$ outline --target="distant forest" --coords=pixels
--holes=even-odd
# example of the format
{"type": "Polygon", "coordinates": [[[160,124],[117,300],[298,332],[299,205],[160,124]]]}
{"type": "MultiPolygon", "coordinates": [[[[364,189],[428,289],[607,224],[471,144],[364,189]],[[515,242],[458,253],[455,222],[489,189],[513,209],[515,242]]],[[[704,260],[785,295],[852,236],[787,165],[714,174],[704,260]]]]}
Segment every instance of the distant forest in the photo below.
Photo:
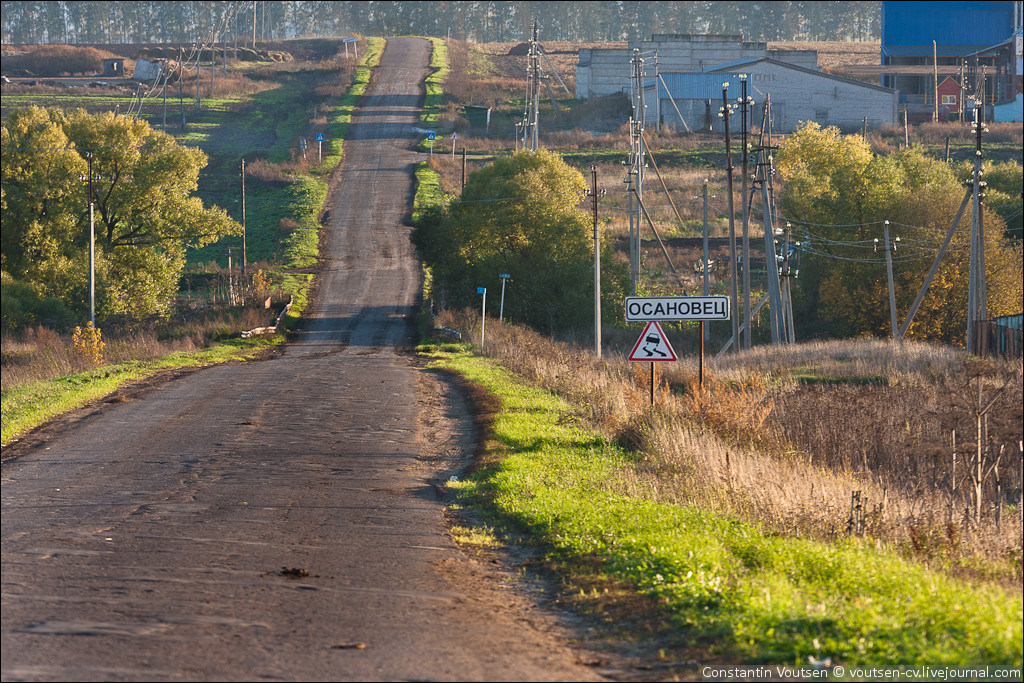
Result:
{"type": "Polygon", "coordinates": [[[666,2],[634,1],[596,2],[587,1],[497,2],[261,0],[215,1],[0,1],[3,44],[48,43],[80,44],[85,43],[250,43],[289,38],[364,35],[415,35],[444,36],[478,42],[522,41],[528,39],[534,20],[538,21],[541,41],[618,41],[648,38],[654,33],[742,35],[745,39],[766,41],[877,40],[880,34],[880,1],[700,1],[666,2]]]}

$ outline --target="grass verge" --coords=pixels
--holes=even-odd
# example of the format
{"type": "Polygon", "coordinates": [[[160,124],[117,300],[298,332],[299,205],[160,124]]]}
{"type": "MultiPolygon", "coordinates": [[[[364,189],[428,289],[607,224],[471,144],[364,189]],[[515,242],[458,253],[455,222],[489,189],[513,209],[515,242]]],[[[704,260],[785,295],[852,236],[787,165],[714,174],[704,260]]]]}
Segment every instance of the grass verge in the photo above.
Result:
{"type": "MultiPolygon", "coordinates": [[[[707,660],[805,664],[809,656],[847,665],[906,664],[959,665],[984,663],[1020,666],[1022,655],[1022,597],[996,585],[974,585],[929,569],[861,539],[829,543],[772,534],[760,527],[695,507],[652,502],[643,495],[616,494],[613,481],[629,477],[636,456],[596,434],[576,427],[567,419],[576,409],[550,392],[531,387],[494,362],[472,354],[466,346],[423,347],[433,366],[456,372],[498,399],[482,467],[452,485],[462,503],[483,512],[499,531],[524,534],[545,549],[549,560],[574,572],[581,583],[612,582],[650,602],[669,626],[672,649],[707,660]]],[[[581,607],[597,607],[600,597],[580,596],[581,607]]]]}
{"type": "Polygon", "coordinates": [[[0,397],[2,411],[0,440],[4,446],[21,433],[33,428],[62,413],[79,408],[114,391],[128,382],[144,379],[162,370],[191,367],[202,367],[218,363],[247,360],[281,341],[280,337],[231,340],[194,353],[176,353],[151,361],[127,361],[49,380],[20,385],[4,391],[0,397]]]}
{"type": "Polygon", "coordinates": [[[425,99],[421,119],[422,123],[429,127],[436,127],[443,108],[443,85],[449,74],[449,69],[447,48],[444,39],[433,37],[426,38],[432,43],[432,51],[429,66],[433,72],[425,79],[425,99]]]}
{"type": "MultiPolygon", "coordinates": [[[[114,391],[124,384],[147,377],[161,370],[185,367],[200,367],[217,363],[249,359],[270,346],[283,342],[284,337],[279,336],[228,341],[196,353],[175,353],[153,361],[128,361],[54,379],[15,386],[2,391],[2,419],[0,441],[4,446],[19,435],[62,413],[79,408],[114,391]]],[[[317,262],[319,239],[319,216],[328,192],[328,175],[341,162],[343,142],[352,115],[369,82],[371,67],[379,62],[385,43],[383,38],[370,38],[362,67],[356,70],[347,94],[332,114],[328,152],[322,163],[308,174],[300,174],[286,189],[289,214],[296,217],[297,226],[288,236],[283,246],[285,269],[305,269],[317,262]]],[[[286,329],[293,329],[304,310],[314,275],[306,273],[285,273],[281,288],[293,297],[293,304],[282,322],[286,329]]]]}

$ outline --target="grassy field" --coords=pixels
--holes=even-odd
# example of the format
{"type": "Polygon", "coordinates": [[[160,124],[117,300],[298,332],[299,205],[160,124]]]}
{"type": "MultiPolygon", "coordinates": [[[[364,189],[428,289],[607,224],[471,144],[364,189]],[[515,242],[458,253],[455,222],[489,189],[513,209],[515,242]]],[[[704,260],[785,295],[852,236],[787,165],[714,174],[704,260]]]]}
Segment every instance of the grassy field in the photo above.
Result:
{"type": "MultiPolygon", "coordinates": [[[[484,389],[473,397],[490,425],[479,467],[453,487],[467,520],[453,534],[473,548],[501,541],[539,546],[563,583],[564,599],[608,624],[615,638],[644,640],[676,674],[686,676],[683,660],[803,664],[810,658],[845,664],[1021,664],[1020,627],[1022,613],[1020,493],[1000,490],[990,477],[979,490],[994,505],[975,519],[966,514],[972,496],[961,469],[958,489],[948,488],[957,460],[947,443],[950,425],[969,433],[973,419],[968,408],[952,417],[947,408],[954,393],[977,390],[993,401],[993,420],[1018,425],[1023,383],[1020,363],[974,367],[954,348],[877,340],[804,344],[788,349],[763,348],[708,364],[706,386],[698,386],[693,330],[671,325],[668,335],[685,358],[660,374],[654,405],[648,404],[647,370],[622,360],[638,330],[605,328],[606,360],[596,360],[584,340],[565,344],[523,328],[490,320],[485,354],[477,346],[439,345],[423,349],[435,364],[484,389]]],[[[438,157],[420,168],[419,206],[457,189],[458,165],[438,157]]],[[[441,313],[431,324],[459,330],[471,344],[479,344],[480,317],[470,311],[441,313]]],[[[1002,481],[1020,481],[1020,464],[1003,460],[1002,481]]],[[[1016,448],[1011,432],[1004,446],[1016,448]]],[[[970,456],[960,450],[960,468],[970,456]]]]}
{"type": "MultiPolygon", "coordinates": [[[[255,66],[263,81],[261,87],[252,87],[248,78],[235,78],[244,85],[235,94],[204,98],[202,111],[189,111],[185,128],[179,117],[168,130],[183,144],[197,146],[207,153],[211,161],[200,178],[199,195],[208,203],[220,204],[240,219],[240,160],[247,159],[246,226],[250,278],[258,269],[269,276],[274,308],[217,306],[217,299],[226,289],[227,247],[233,247],[236,269],[242,246],[237,238],[192,252],[183,281],[182,312],[162,326],[136,326],[119,334],[105,330],[106,351],[100,368],[75,353],[69,335],[39,328],[3,335],[3,443],[62,412],[84,405],[122,385],[170,367],[186,367],[242,359],[283,341],[283,337],[224,341],[243,330],[270,325],[289,297],[293,303],[281,324],[292,327],[304,309],[318,250],[320,219],[330,173],[340,162],[350,117],[369,80],[369,69],[379,61],[385,41],[371,37],[364,46],[362,63],[338,61],[255,66]],[[313,133],[323,131],[328,135],[323,160],[317,159],[313,133]],[[296,141],[306,135],[311,149],[303,160],[296,141]]],[[[121,101],[44,93],[4,98],[4,106],[63,106],[107,110],[121,101]]],[[[227,89],[232,81],[222,77],[219,87],[227,89]]]]}
{"type": "Polygon", "coordinates": [[[494,360],[475,354],[468,346],[442,345],[422,349],[434,366],[455,372],[487,392],[491,428],[481,466],[463,480],[450,483],[462,504],[474,508],[502,537],[542,547],[548,561],[566,576],[566,590],[580,609],[608,615],[625,603],[631,619],[619,628],[655,634],[669,661],[733,661],[805,664],[808,657],[849,665],[1021,663],[1021,590],[963,580],[914,561],[865,537],[829,542],[779,533],[769,525],[756,524],[707,506],[668,503],[643,481],[644,454],[627,449],[578,422],[582,407],[514,375],[494,360]],[[650,617],[638,618],[638,599],[650,617]]]}

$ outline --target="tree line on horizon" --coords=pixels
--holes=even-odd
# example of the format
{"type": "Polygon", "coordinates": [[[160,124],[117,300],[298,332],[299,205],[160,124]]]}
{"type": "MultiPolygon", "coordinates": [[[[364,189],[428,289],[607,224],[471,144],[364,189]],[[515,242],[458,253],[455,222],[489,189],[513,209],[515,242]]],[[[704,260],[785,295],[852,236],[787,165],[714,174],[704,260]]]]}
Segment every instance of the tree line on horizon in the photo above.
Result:
{"type": "Polygon", "coordinates": [[[741,35],[747,40],[770,41],[877,40],[880,34],[881,8],[880,0],[838,1],[781,0],[756,2],[699,0],[674,2],[624,1],[578,2],[556,1],[457,2],[406,0],[373,1],[277,0],[234,1],[188,0],[179,2],[90,0],[14,0],[1,2],[0,35],[4,44],[231,43],[261,42],[293,38],[359,35],[411,35],[442,36],[477,42],[527,41],[537,21],[541,41],[618,41],[648,38],[654,33],[741,35]]]}

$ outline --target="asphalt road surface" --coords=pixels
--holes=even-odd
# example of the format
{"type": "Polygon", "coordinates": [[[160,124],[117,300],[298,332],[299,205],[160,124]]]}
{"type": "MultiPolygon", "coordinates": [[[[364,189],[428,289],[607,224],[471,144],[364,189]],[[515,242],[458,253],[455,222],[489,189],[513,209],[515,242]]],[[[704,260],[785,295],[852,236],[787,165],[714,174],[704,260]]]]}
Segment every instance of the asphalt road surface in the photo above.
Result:
{"type": "Polygon", "coordinates": [[[578,663],[579,651],[567,642],[568,627],[452,544],[435,484],[467,455],[467,426],[457,392],[405,353],[420,271],[403,224],[412,196],[413,143],[429,49],[425,39],[391,39],[345,148],[345,159],[329,201],[329,226],[319,295],[298,339],[272,360],[204,369],[100,403],[64,429],[51,430],[2,465],[2,679],[11,680],[541,680],[598,678],[598,671],[578,663]]]}

